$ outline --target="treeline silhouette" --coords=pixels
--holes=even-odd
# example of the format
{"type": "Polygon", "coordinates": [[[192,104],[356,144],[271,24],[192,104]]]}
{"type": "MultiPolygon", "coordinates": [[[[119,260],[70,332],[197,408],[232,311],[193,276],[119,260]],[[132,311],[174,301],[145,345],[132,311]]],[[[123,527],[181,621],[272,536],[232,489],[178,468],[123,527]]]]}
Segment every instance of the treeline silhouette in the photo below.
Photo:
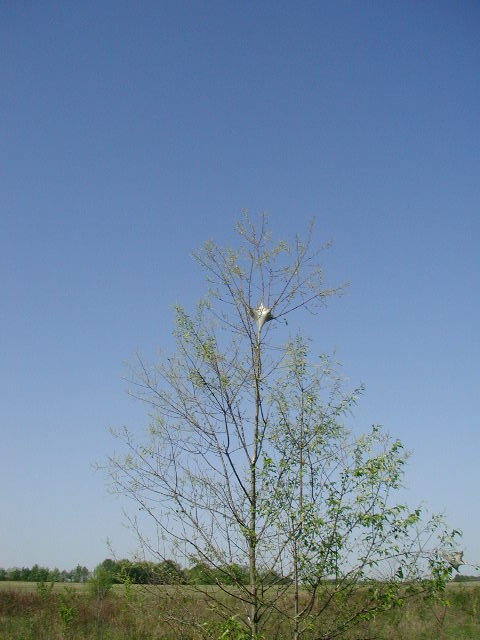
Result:
{"type": "Polygon", "coordinates": [[[457,574],[453,579],[454,582],[463,582],[480,581],[480,576],[472,576],[460,574],[457,574]]]}
{"type": "MultiPolygon", "coordinates": [[[[101,576],[103,580],[115,584],[123,584],[127,582],[134,584],[171,584],[214,585],[218,583],[228,585],[249,584],[249,574],[248,567],[239,565],[234,563],[216,567],[209,566],[204,563],[197,563],[189,568],[182,568],[178,563],[168,559],[158,563],[147,561],[134,561],[126,559],[114,560],[108,557],[91,572],[86,567],[79,565],[69,571],[42,567],[36,564],[31,567],[0,569],[0,581],[47,582],[86,582],[90,579],[101,576]]],[[[273,571],[267,571],[261,576],[263,584],[273,584],[288,583],[289,579],[285,578],[273,571]]]]}
{"type": "Polygon", "coordinates": [[[84,566],[78,565],[73,569],[68,571],[67,570],[51,569],[34,564],[32,567],[24,567],[20,568],[16,567],[7,569],[0,568],[0,581],[44,582],[86,582],[89,578],[91,574],[88,568],[84,566]]]}
{"type": "MultiPolygon", "coordinates": [[[[107,572],[110,576],[113,583],[122,583],[129,582],[137,584],[157,584],[212,585],[219,583],[227,585],[249,584],[249,567],[233,563],[215,567],[199,562],[188,568],[182,568],[178,563],[168,559],[158,563],[146,561],[132,561],[124,559],[116,561],[111,559],[106,559],[94,570],[98,572],[107,572]]],[[[261,574],[263,584],[277,584],[291,582],[272,570],[261,574]]]]}

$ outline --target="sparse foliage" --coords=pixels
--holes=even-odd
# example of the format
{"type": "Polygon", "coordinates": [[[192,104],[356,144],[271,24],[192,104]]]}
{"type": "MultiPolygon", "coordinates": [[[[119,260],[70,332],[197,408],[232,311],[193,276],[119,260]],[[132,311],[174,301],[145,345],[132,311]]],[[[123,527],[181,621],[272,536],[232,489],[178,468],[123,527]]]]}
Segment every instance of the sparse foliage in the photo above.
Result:
{"type": "Polygon", "coordinates": [[[441,591],[452,570],[442,555],[453,549],[453,537],[436,517],[423,522],[421,510],[394,502],[395,492],[401,485],[405,455],[401,442],[390,440],[378,426],[362,437],[350,437],[343,423],[363,389],[345,392],[329,357],[312,358],[305,338],[286,334],[285,316],[302,309],[315,313],[343,287],[325,288],[317,251],[312,250],[310,227],[306,241],[272,243],[264,216],[257,227],[245,216],[237,228],[241,240],[239,249],[223,249],[210,240],[195,257],[207,274],[210,290],[192,315],[179,305],[175,306],[176,353],[151,367],[140,357],[131,392],[152,407],[152,420],[146,442],[125,429],[117,434],[128,450],[123,457],[111,457],[109,468],[115,489],[130,496],[155,523],[159,536],[152,542],[133,519],[146,550],[158,558],[173,557],[184,563],[194,563],[217,589],[204,591],[229,634],[234,629],[255,640],[274,616],[289,628],[291,638],[334,638],[360,627],[363,622],[421,593],[431,595],[441,591]]]}
{"type": "Polygon", "coordinates": [[[86,584],[87,584],[88,591],[91,597],[98,600],[102,600],[106,598],[111,591],[113,584],[113,578],[111,572],[106,567],[99,565],[94,571],[92,575],[86,584]]]}

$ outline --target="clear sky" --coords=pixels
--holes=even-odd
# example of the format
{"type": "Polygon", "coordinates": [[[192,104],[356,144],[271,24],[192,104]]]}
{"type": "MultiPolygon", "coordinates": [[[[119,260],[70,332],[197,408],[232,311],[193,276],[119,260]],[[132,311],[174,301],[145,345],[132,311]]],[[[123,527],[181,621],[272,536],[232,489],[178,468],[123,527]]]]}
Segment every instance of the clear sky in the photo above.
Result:
{"type": "Polygon", "coordinates": [[[335,350],[352,385],[364,382],[367,389],[352,426],[360,431],[380,422],[413,452],[407,471],[408,499],[447,513],[451,524],[463,530],[467,561],[480,563],[479,454],[479,387],[480,5],[473,1],[414,1],[234,2],[229,1],[87,2],[2,2],[0,9],[1,66],[0,353],[0,567],[38,564],[69,568],[79,563],[92,567],[109,555],[107,537],[120,557],[135,549],[135,542],[123,525],[122,501],[109,495],[104,477],[91,468],[115,448],[107,428],[127,425],[140,431],[148,422],[146,411],[125,394],[124,366],[138,350],[148,357],[171,343],[172,305],[178,300],[191,307],[203,289],[202,278],[189,254],[211,236],[222,244],[233,240],[232,228],[242,209],[267,211],[278,236],[290,237],[316,217],[318,241],[335,240],[323,260],[329,283],[351,280],[349,292],[316,318],[305,318],[304,330],[314,336],[318,352],[335,350]]]}

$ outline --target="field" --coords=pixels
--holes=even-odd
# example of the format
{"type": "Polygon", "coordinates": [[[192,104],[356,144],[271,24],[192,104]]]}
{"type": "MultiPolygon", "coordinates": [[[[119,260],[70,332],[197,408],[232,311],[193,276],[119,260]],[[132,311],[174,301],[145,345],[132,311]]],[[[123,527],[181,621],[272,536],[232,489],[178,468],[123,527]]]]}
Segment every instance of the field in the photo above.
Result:
{"type": "MultiPolygon", "coordinates": [[[[33,583],[0,583],[0,640],[206,640],[244,640],[233,625],[220,624],[207,596],[196,594],[190,587],[156,587],[147,589],[141,587],[116,585],[108,595],[99,597],[89,592],[85,585],[56,584],[52,590],[48,584],[38,587],[33,583]],[[192,623],[194,613],[205,621],[201,628],[192,623]]],[[[424,602],[409,605],[402,609],[390,611],[386,616],[365,624],[361,631],[363,637],[396,640],[478,640],[480,636],[480,586],[476,583],[454,583],[448,586],[446,606],[424,602]]],[[[264,640],[291,640],[288,630],[278,621],[273,620],[264,640]]],[[[359,637],[353,633],[344,637],[349,639],[359,637]]]]}

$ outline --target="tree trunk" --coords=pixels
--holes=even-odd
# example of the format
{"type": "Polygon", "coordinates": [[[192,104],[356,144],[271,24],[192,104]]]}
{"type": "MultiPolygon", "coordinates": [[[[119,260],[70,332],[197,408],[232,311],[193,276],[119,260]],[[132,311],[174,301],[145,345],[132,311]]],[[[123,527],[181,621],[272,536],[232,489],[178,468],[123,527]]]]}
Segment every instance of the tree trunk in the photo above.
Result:
{"type": "Polygon", "coordinates": [[[250,605],[250,619],[251,639],[256,640],[258,633],[259,610],[258,595],[258,581],[256,561],[256,542],[257,491],[256,478],[258,451],[260,408],[260,385],[261,365],[260,342],[260,330],[259,328],[256,343],[253,349],[253,357],[255,400],[253,431],[253,445],[252,455],[250,461],[250,509],[249,532],[248,542],[249,546],[249,581],[251,602],[250,605]]]}

